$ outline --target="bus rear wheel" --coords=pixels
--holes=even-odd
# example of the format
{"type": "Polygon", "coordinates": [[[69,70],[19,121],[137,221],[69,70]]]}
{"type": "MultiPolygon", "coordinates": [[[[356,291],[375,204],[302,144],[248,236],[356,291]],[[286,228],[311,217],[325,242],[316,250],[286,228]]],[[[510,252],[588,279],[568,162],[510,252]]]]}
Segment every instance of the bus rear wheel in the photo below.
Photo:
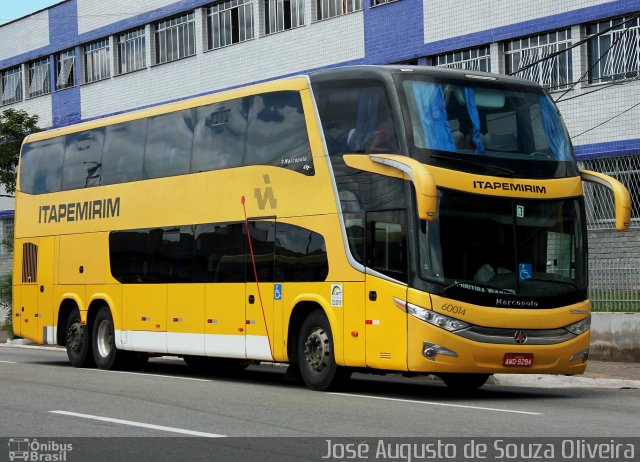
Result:
{"type": "Polygon", "coordinates": [[[65,334],[65,340],[67,355],[72,366],[77,367],[91,367],[94,365],[91,350],[91,342],[90,333],[88,327],[82,324],[79,310],[76,307],[69,315],[67,319],[65,334]]]}
{"type": "Polygon", "coordinates": [[[99,310],[94,321],[92,338],[93,342],[93,353],[96,364],[100,369],[120,369],[144,365],[148,359],[148,354],[117,350],[115,343],[115,333],[113,321],[110,310],[107,306],[103,306],[99,310]]]}
{"type": "Polygon", "coordinates": [[[439,375],[440,379],[451,389],[457,392],[467,392],[477,390],[485,384],[490,376],[490,374],[472,373],[447,373],[439,375]]]}
{"type": "Polygon", "coordinates": [[[349,374],[347,369],[339,366],[335,363],[333,340],[329,322],[324,313],[318,310],[309,314],[302,325],[298,341],[297,360],[302,378],[305,383],[310,389],[320,391],[332,388],[348,378],[349,374]]]}

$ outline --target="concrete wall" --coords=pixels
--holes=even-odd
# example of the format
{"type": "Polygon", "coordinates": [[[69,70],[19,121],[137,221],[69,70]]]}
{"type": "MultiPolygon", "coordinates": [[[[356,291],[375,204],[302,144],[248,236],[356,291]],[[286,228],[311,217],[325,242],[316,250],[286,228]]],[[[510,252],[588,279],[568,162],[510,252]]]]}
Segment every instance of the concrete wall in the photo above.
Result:
{"type": "Polygon", "coordinates": [[[640,362],[640,313],[592,313],[592,320],[591,347],[590,351],[591,359],[598,360],[627,361],[632,362],[640,362]]]}
{"type": "Polygon", "coordinates": [[[607,259],[638,258],[640,255],[640,229],[632,229],[625,232],[618,232],[614,230],[592,230],[588,232],[588,237],[589,259],[607,259]]]}

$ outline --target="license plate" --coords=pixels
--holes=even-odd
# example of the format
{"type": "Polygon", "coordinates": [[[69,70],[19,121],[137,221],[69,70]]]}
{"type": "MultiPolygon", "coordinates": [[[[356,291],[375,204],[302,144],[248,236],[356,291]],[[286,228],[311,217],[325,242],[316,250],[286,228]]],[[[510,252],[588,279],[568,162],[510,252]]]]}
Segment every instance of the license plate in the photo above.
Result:
{"type": "Polygon", "coordinates": [[[530,353],[505,353],[503,360],[503,366],[508,367],[530,367],[533,365],[533,361],[534,355],[530,353]]]}

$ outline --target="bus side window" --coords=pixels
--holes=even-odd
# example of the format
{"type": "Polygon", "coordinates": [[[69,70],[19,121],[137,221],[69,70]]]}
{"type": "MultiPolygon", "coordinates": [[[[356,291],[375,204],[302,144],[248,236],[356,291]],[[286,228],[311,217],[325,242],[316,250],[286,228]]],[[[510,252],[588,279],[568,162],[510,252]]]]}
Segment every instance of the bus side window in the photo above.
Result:
{"type": "Polygon", "coordinates": [[[103,127],[92,130],[68,135],[66,137],[66,143],[63,167],[62,182],[62,190],[76,189],[100,185],[104,131],[103,127]]]}
{"type": "Polygon", "coordinates": [[[246,114],[243,110],[243,99],[236,99],[197,108],[194,135],[191,171],[197,172],[227,168],[237,167],[242,165],[245,147],[247,124],[246,114]]]}
{"type": "Polygon", "coordinates": [[[193,110],[189,109],[156,116],[149,119],[145,149],[144,164],[144,179],[157,178],[185,174],[190,171],[191,155],[193,140],[193,110]]]}
{"type": "Polygon", "coordinates": [[[249,116],[245,165],[270,165],[290,169],[306,175],[313,175],[314,171],[305,119],[300,94],[292,91],[283,91],[254,96],[249,116]]]}
{"type": "Polygon", "coordinates": [[[196,226],[195,255],[194,268],[195,282],[219,282],[234,283],[245,282],[245,271],[244,256],[246,239],[243,223],[223,223],[221,224],[205,224],[196,226]]]}
{"type": "Polygon", "coordinates": [[[272,221],[249,221],[249,231],[251,240],[253,256],[248,248],[246,252],[246,282],[255,282],[255,274],[257,272],[259,282],[274,282],[274,277],[275,251],[274,247],[275,241],[275,223],[272,221]],[[253,265],[252,258],[255,259],[255,272],[253,265]]]}
{"type": "Polygon", "coordinates": [[[22,191],[31,194],[40,194],[59,191],[61,186],[62,168],[65,143],[65,137],[57,137],[25,145],[22,151],[21,158],[21,169],[20,186],[22,191]]]}
{"type": "Polygon", "coordinates": [[[102,160],[102,176],[101,185],[115,184],[138,180],[142,179],[142,172],[147,123],[147,119],[140,119],[106,127],[102,160]]]}
{"type": "Polygon", "coordinates": [[[147,248],[149,236],[148,230],[142,229],[138,230],[110,232],[109,241],[110,267],[113,277],[120,282],[125,283],[139,283],[144,281],[147,273],[147,248]]]}
{"type": "Polygon", "coordinates": [[[276,256],[276,273],[275,280],[279,282],[306,282],[325,281],[328,274],[328,262],[325,241],[322,235],[302,227],[284,223],[277,223],[275,248],[276,256]]]}
{"type": "Polygon", "coordinates": [[[371,212],[366,214],[367,235],[366,266],[400,281],[407,282],[407,274],[408,264],[407,260],[406,223],[406,210],[387,210],[389,211],[371,212]]]}

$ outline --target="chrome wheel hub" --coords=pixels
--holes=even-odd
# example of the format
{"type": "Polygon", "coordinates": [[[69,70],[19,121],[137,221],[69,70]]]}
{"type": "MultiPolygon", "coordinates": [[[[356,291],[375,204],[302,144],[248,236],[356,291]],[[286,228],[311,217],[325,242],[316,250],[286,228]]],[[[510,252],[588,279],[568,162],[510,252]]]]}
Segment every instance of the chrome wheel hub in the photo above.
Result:
{"type": "Polygon", "coordinates": [[[330,357],[330,343],[329,338],[324,329],[317,327],[309,335],[305,343],[305,358],[311,369],[318,373],[323,372],[326,367],[328,366],[330,357]]]}

